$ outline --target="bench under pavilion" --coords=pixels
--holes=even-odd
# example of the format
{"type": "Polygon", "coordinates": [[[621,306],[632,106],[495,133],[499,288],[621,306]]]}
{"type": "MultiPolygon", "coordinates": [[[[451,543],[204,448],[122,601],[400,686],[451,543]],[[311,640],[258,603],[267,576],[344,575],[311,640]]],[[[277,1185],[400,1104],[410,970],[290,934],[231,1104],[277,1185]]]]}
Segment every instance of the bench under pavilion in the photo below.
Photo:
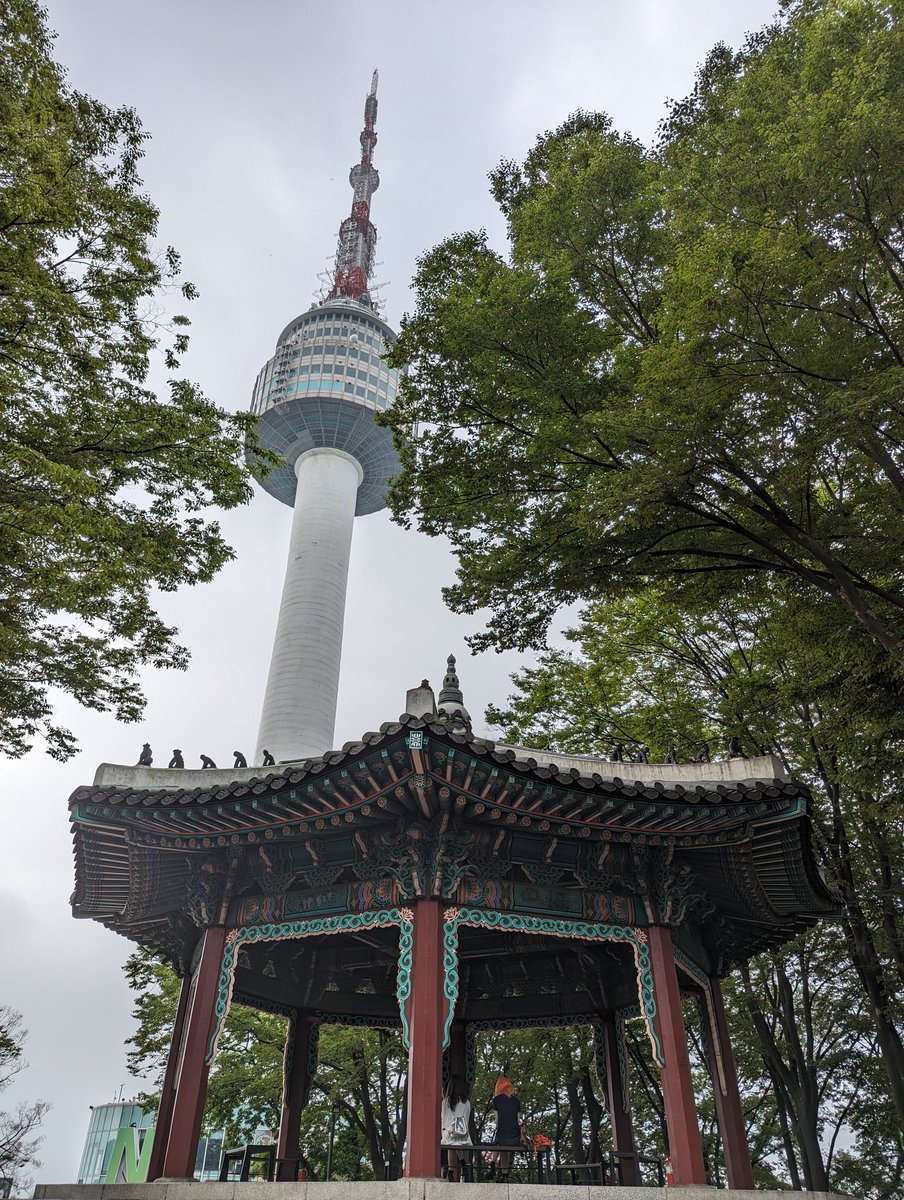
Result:
{"type": "Polygon", "coordinates": [[[182,979],[148,1179],[191,1179],[212,1059],[231,1002],[288,1018],[277,1178],[294,1180],[301,1114],[316,1065],[318,1032],[324,1022],[399,1029],[409,1056],[408,1086],[417,1102],[408,1105],[405,1175],[412,1178],[439,1177],[442,1071],[471,1075],[475,1034],[483,1029],[592,1025],[600,1070],[606,1076],[613,1149],[624,1155],[623,1183],[636,1183],[624,1022],[641,1021],[661,1074],[671,1167],[678,1186],[706,1183],[682,1006],[685,994],[699,1000],[729,1189],[754,1187],[742,1110],[719,980],[738,964],[839,911],[813,857],[808,789],[789,778],[773,756],[680,765],[612,762],[501,745],[474,735],[455,680],[436,700],[426,683],[408,693],[407,711],[398,720],[319,758],[262,768],[199,771],[101,765],[92,786],[79,787],[70,798],[76,872],[73,911],[162,954],[182,979]]]}

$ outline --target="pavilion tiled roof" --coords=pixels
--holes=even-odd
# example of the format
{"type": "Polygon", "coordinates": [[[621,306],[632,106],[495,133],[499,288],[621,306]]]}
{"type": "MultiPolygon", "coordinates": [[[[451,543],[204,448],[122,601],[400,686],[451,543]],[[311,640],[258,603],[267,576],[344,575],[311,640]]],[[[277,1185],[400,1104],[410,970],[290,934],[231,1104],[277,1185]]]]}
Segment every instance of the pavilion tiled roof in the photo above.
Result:
{"type": "Polygon", "coordinates": [[[699,872],[715,905],[764,913],[762,928],[744,931],[746,945],[774,944],[839,907],[816,867],[810,840],[810,794],[804,785],[782,776],[780,764],[768,757],[727,765],[649,767],[564,756],[500,745],[442,719],[405,716],[329,754],[268,770],[201,772],[100,768],[95,784],[77,788],[71,798],[77,880],[72,904],[77,915],[96,918],[137,941],[170,947],[195,935],[184,911],[192,882],[192,862],[239,845],[321,844],[392,824],[448,817],[538,841],[672,846],[687,853],[711,850],[699,872]],[[681,779],[636,778],[668,771],[681,779]],[[769,771],[771,778],[746,773],[769,771]]]}

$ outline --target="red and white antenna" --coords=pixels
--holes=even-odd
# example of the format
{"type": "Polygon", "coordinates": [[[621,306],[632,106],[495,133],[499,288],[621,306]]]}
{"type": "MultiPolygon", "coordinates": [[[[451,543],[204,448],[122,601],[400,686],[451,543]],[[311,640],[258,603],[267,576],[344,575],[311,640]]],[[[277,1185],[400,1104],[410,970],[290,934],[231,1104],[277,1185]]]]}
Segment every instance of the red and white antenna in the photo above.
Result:
{"type": "Polygon", "coordinates": [[[364,127],[360,135],[361,161],[350,169],[349,181],[353,190],[352,214],[341,223],[331,290],[326,297],[327,301],[342,298],[350,298],[371,309],[376,309],[370,294],[370,282],[377,236],[376,230],[370,219],[370,199],[379,186],[379,174],[372,164],[373,151],[377,141],[375,126],[377,111],[377,99],[378,71],[374,69],[370,91],[365,101],[364,127]]]}

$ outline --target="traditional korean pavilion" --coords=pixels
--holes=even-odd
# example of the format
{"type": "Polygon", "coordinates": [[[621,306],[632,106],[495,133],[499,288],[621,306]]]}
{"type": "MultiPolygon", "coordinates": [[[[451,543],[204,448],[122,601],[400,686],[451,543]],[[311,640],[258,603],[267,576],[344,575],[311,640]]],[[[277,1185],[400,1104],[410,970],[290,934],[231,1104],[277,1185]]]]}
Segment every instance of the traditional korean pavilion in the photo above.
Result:
{"type": "MultiPolygon", "coordinates": [[[[323,1022],[398,1027],[410,1056],[406,1175],[438,1176],[443,1065],[466,1075],[475,1031],[493,1028],[591,1024],[607,1085],[614,1149],[634,1149],[623,1029],[627,1020],[642,1021],[661,1074],[674,1183],[706,1182],[680,997],[691,993],[702,1005],[729,1188],[751,1188],[753,1179],[719,981],[733,966],[839,910],[813,859],[807,788],[788,778],[772,756],[683,765],[606,762],[500,745],[473,735],[451,661],[438,709],[427,683],[409,693],[406,714],[333,753],[272,768],[202,772],[102,765],[92,786],[78,788],[70,798],[77,870],[72,909],[167,957],[183,981],[161,1102],[150,1177],[191,1178],[211,1060],[232,1001],[289,1017],[278,1153],[281,1178],[293,1178],[299,1127],[323,1022]]],[[[636,1181],[628,1161],[624,1181],[636,1181]]]]}

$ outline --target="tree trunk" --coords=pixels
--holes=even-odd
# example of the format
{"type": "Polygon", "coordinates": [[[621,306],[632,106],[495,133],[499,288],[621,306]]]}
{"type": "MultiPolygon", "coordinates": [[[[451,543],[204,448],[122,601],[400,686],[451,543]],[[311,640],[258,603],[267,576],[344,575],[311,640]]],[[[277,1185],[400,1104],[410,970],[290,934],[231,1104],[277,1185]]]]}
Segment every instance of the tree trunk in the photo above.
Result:
{"type": "Polygon", "coordinates": [[[833,821],[833,835],[829,842],[835,881],[843,896],[846,910],[843,927],[849,955],[869,1001],[875,1025],[882,1061],[889,1078],[890,1093],[899,1119],[904,1126],[904,1043],[890,1012],[889,992],[898,990],[889,987],[870,924],[859,897],[859,889],[852,862],[852,851],[838,787],[824,779],[832,807],[833,821]]]}
{"type": "Polygon", "coordinates": [[[604,1111],[594,1092],[590,1070],[584,1070],[581,1079],[581,1086],[590,1127],[589,1162],[601,1162],[603,1153],[600,1137],[600,1129],[604,1111]]]}

